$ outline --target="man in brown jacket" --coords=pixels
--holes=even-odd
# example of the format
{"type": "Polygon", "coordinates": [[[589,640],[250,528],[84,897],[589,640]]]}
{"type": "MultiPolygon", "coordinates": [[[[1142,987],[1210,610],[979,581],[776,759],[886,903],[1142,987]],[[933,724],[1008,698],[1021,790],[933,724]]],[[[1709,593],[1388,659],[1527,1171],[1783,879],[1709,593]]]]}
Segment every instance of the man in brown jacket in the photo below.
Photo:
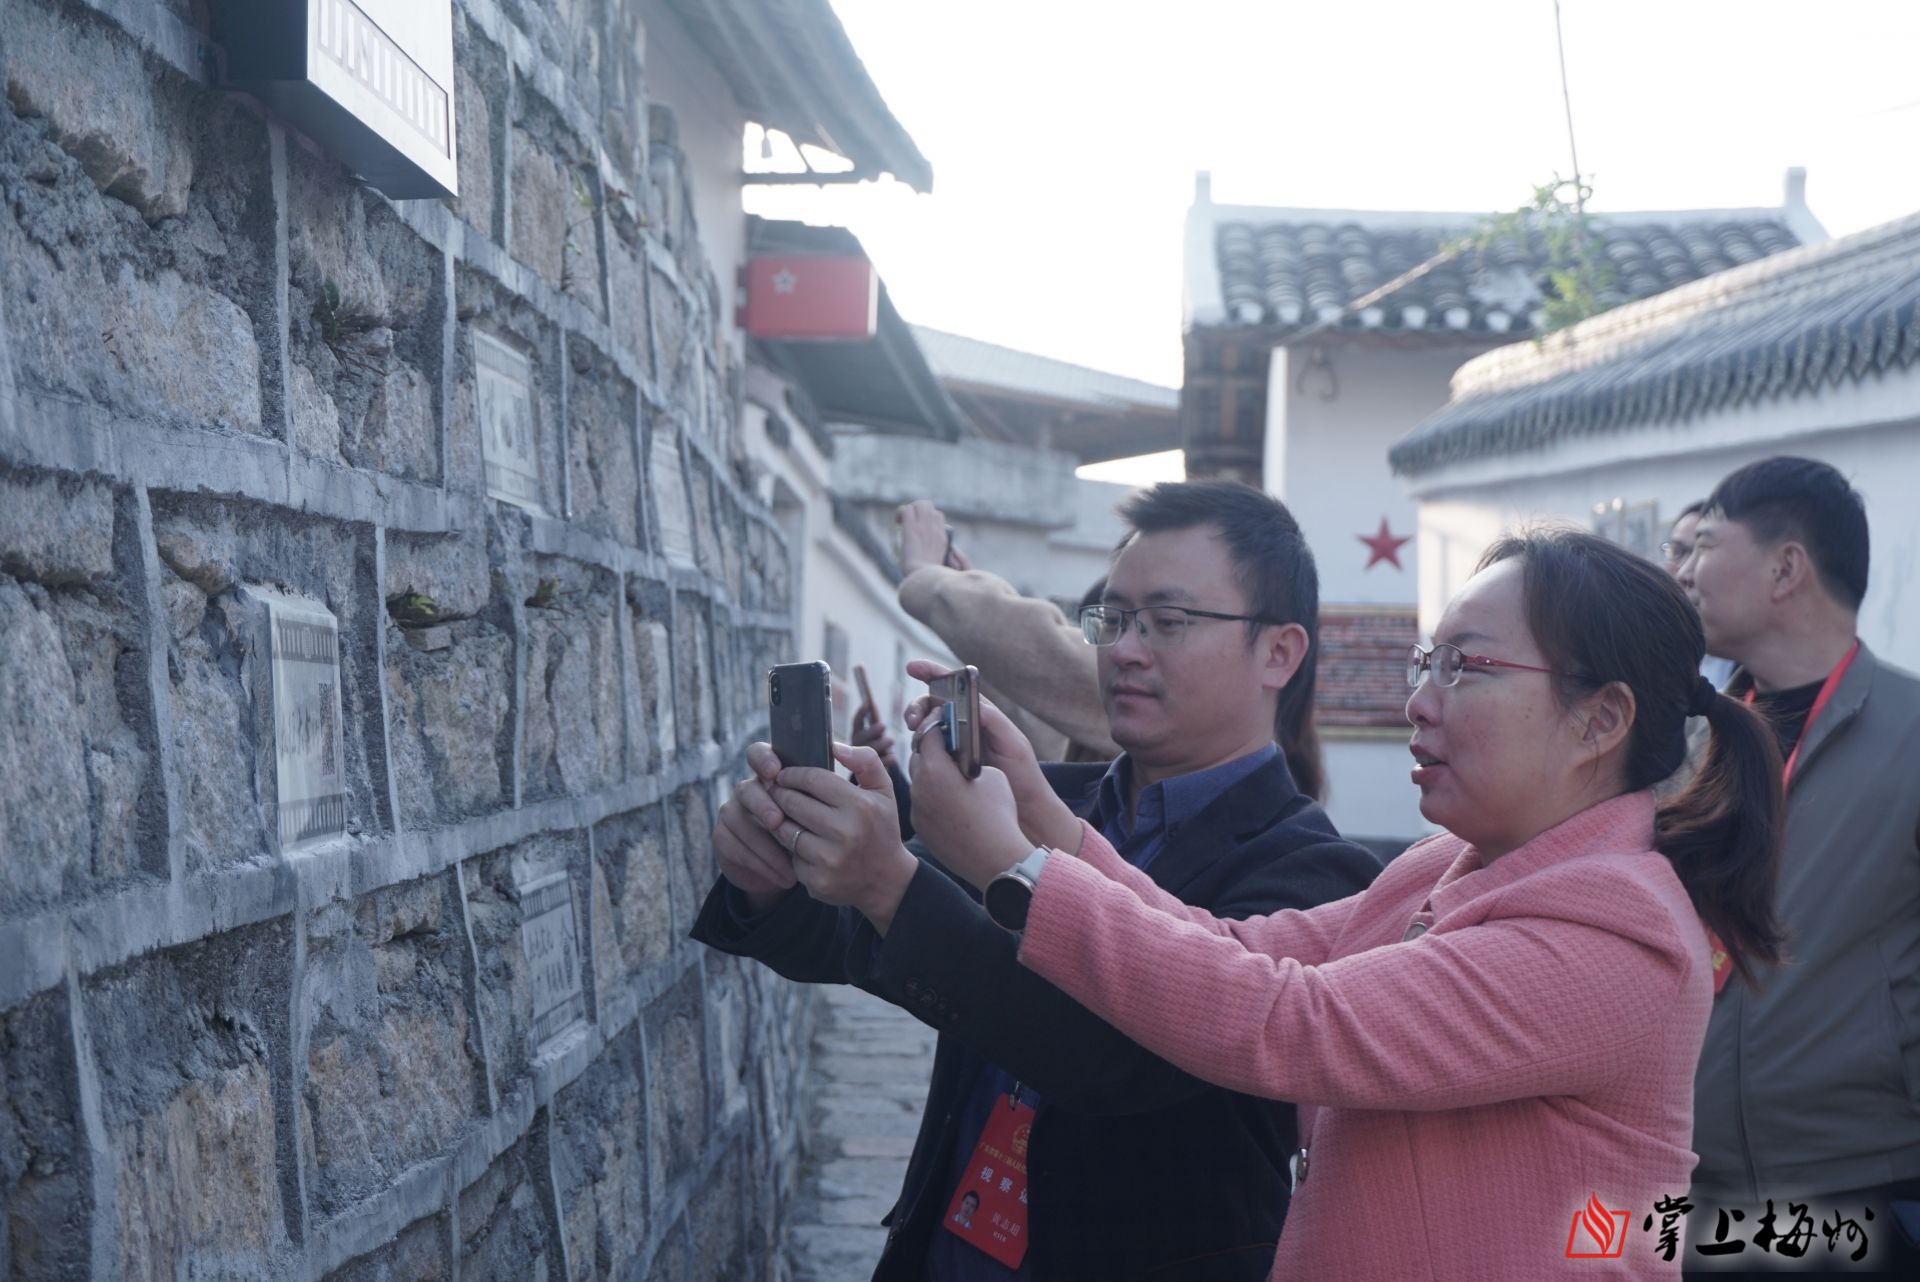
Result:
{"type": "Polygon", "coordinates": [[[931,501],[922,499],[902,506],[895,515],[901,530],[901,559],[904,576],[897,595],[903,609],[937,634],[961,662],[978,667],[990,699],[1010,714],[1033,745],[1039,760],[1109,760],[1121,751],[1111,738],[1098,684],[1095,649],[1085,643],[1077,621],[1071,621],[1052,601],[1020,595],[1008,582],[986,571],[973,569],[963,553],[950,545],[947,519],[931,501]],[[1081,751],[1069,754],[1068,745],[1078,745],[1081,751]]]}

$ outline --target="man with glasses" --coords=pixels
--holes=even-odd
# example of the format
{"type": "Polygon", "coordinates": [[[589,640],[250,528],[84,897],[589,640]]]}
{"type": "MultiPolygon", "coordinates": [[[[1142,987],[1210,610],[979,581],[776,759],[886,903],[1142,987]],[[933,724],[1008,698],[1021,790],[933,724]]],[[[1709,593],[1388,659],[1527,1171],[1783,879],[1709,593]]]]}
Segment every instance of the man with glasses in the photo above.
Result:
{"type": "MultiPolygon", "coordinates": [[[[1700,500],[1687,505],[1674,520],[1667,540],[1660,545],[1667,573],[1681,579],[1681,569],[1693,552],[1697,531],[1706,508],[1706,500],[1700,500]]],[[[1717,688],[1724,688],[1733,675],[1735,667],[1734,661],[1708,653],[1702,660],[1699,671],[1717,688]]],[[[1698,610],[1699,604],[1697,597],[1689,590],[1689,599],[1698,610]]],[[[1687,586],[1682,579],[1683,590],[1687,586]]]]}
{"type": "MultiPolygon", "coordinates": [[[[921,1128],[875,1278],[901,1282],[1121,1282],[1152,1277],[1204,1282],[1264,1280],[1283,1221],[1297,1134],[1293,1108],[1202,1084],[1131,1042],[1017,962],[1017,938],[992,923],[971,890],[889,836],[892,803],[882,774],[868,768],[858,783],[814,773],[809,790],[823,808],[859,814],[861,837],[838,840],[783,817],[764,784],[779,767],[760,745],[748,752],[755,773],[721,810],[713,847],[722,874],[697,921],[694,937],[803,981],[856,983],[911,1012],[941,1032],[921,1128]],[[969,1189],[990,1203],[1005,1171],[1002,1130],[1025,1135],[1020,1251],[955,1231],[950,1218],[969,1189]],[[825,870],[861,909],[829,907],[768,869],[790,868],[796,846],[814,876],[825,870]]],[[[1273,737],[1284,699],[1310,702],[1318,576],[1297,524],[1281,503],[1244,485],[1210,482],[1154,486],[1121,508],[1132,530],[1115,555],[1102,602],[1081,611],[1082,634],[1093,645],[1110,734],[1124,752],[1111,764],[1033,766],[1015,743],[987,750],[1017,789],[1037,778],[1168,892],[1220,916],[1240,918],[1327,903],[1359,892],[1379,870],[1373,855],[1340,839],[1317,804],[1302,793],[1273,737]]],[[[1290,735],[1302,767],[1317,771],[1309,726],[1290,735]]]]}

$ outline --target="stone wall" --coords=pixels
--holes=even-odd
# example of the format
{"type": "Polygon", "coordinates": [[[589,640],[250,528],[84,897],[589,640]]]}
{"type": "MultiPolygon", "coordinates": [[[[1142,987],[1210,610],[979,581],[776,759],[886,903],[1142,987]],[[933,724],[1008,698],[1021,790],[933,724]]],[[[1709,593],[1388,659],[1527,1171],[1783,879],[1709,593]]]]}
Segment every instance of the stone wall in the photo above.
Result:
{"type": "Polygon", "coordinates": [[[808,1009],[801,991],[684,938],[708,880],[711,812],[763,718],[756,674],[788,646],[787,567],[777,528],[736,482],[737,356],[691,218],[670,112],[646,100],[635,0],[458,0],[459,199],[391,203],[245,97],[216,89],[204,4],[193,0],[0,0],[0,831],[0,1279],[742,1279],[776,1275],[775,1226],[791,1180],[808,1009]],[[295,733],[263,624],[274,596],[323,607],[337,626],[336,714],[309,728],[338,759],[345,834],[316,842],[285,839],[282,760],[295,733]],[[524,360],[540,477],[524,508],[488,497],[476,351],[491,342],[524,360]],[[555,981],[528,957],[532,886],[563,922],[579,996],[553,1013],[534,1006],[555,981]]]}

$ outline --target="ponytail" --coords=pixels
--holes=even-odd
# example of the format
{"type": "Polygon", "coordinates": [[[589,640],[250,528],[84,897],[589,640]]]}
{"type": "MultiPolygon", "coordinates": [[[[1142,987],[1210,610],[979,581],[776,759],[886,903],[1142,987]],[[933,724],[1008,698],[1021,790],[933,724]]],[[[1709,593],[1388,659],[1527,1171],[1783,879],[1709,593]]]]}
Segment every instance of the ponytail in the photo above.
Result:
{"type": "Polygon", "coordinates": [[[1318,640],[1310,627],[1308,651],[1298,670],[1280,693],[1275,720],[1275,738],[1298,791],[1316,801],[1324,801],[1327,783],[1322,748],[1314,715],[1317,678],[1318,640]]]}
{"type": "Polygon", "coordinates": [[[1743,979],[1753,984],[1757,963],[1776,964],[1782,959],[1783,932],[1774,909],[1785,809],[1781,758],[1774,732],[1755,711],[1739,700],[1716,694],[1705,711],[1710,734],[1705,758],[1686,788],[1657,808],[1655,847],[1669,859],[1702,920],[1718,936],[1743,979]]]}

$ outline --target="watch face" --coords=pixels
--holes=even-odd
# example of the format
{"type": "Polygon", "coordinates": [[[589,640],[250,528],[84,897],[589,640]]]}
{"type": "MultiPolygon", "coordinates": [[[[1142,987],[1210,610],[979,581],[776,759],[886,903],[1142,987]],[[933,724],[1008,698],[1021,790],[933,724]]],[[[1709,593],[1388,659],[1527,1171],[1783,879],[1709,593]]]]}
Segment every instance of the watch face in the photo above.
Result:
{"type": "Polygon", "coordinates": [[[1003,874],[990,882],[983,895],[983,903],[991,919],[1004,928],[1015,931],[1024,930],[1033,892],[1024,879],[1003,874]]]}

